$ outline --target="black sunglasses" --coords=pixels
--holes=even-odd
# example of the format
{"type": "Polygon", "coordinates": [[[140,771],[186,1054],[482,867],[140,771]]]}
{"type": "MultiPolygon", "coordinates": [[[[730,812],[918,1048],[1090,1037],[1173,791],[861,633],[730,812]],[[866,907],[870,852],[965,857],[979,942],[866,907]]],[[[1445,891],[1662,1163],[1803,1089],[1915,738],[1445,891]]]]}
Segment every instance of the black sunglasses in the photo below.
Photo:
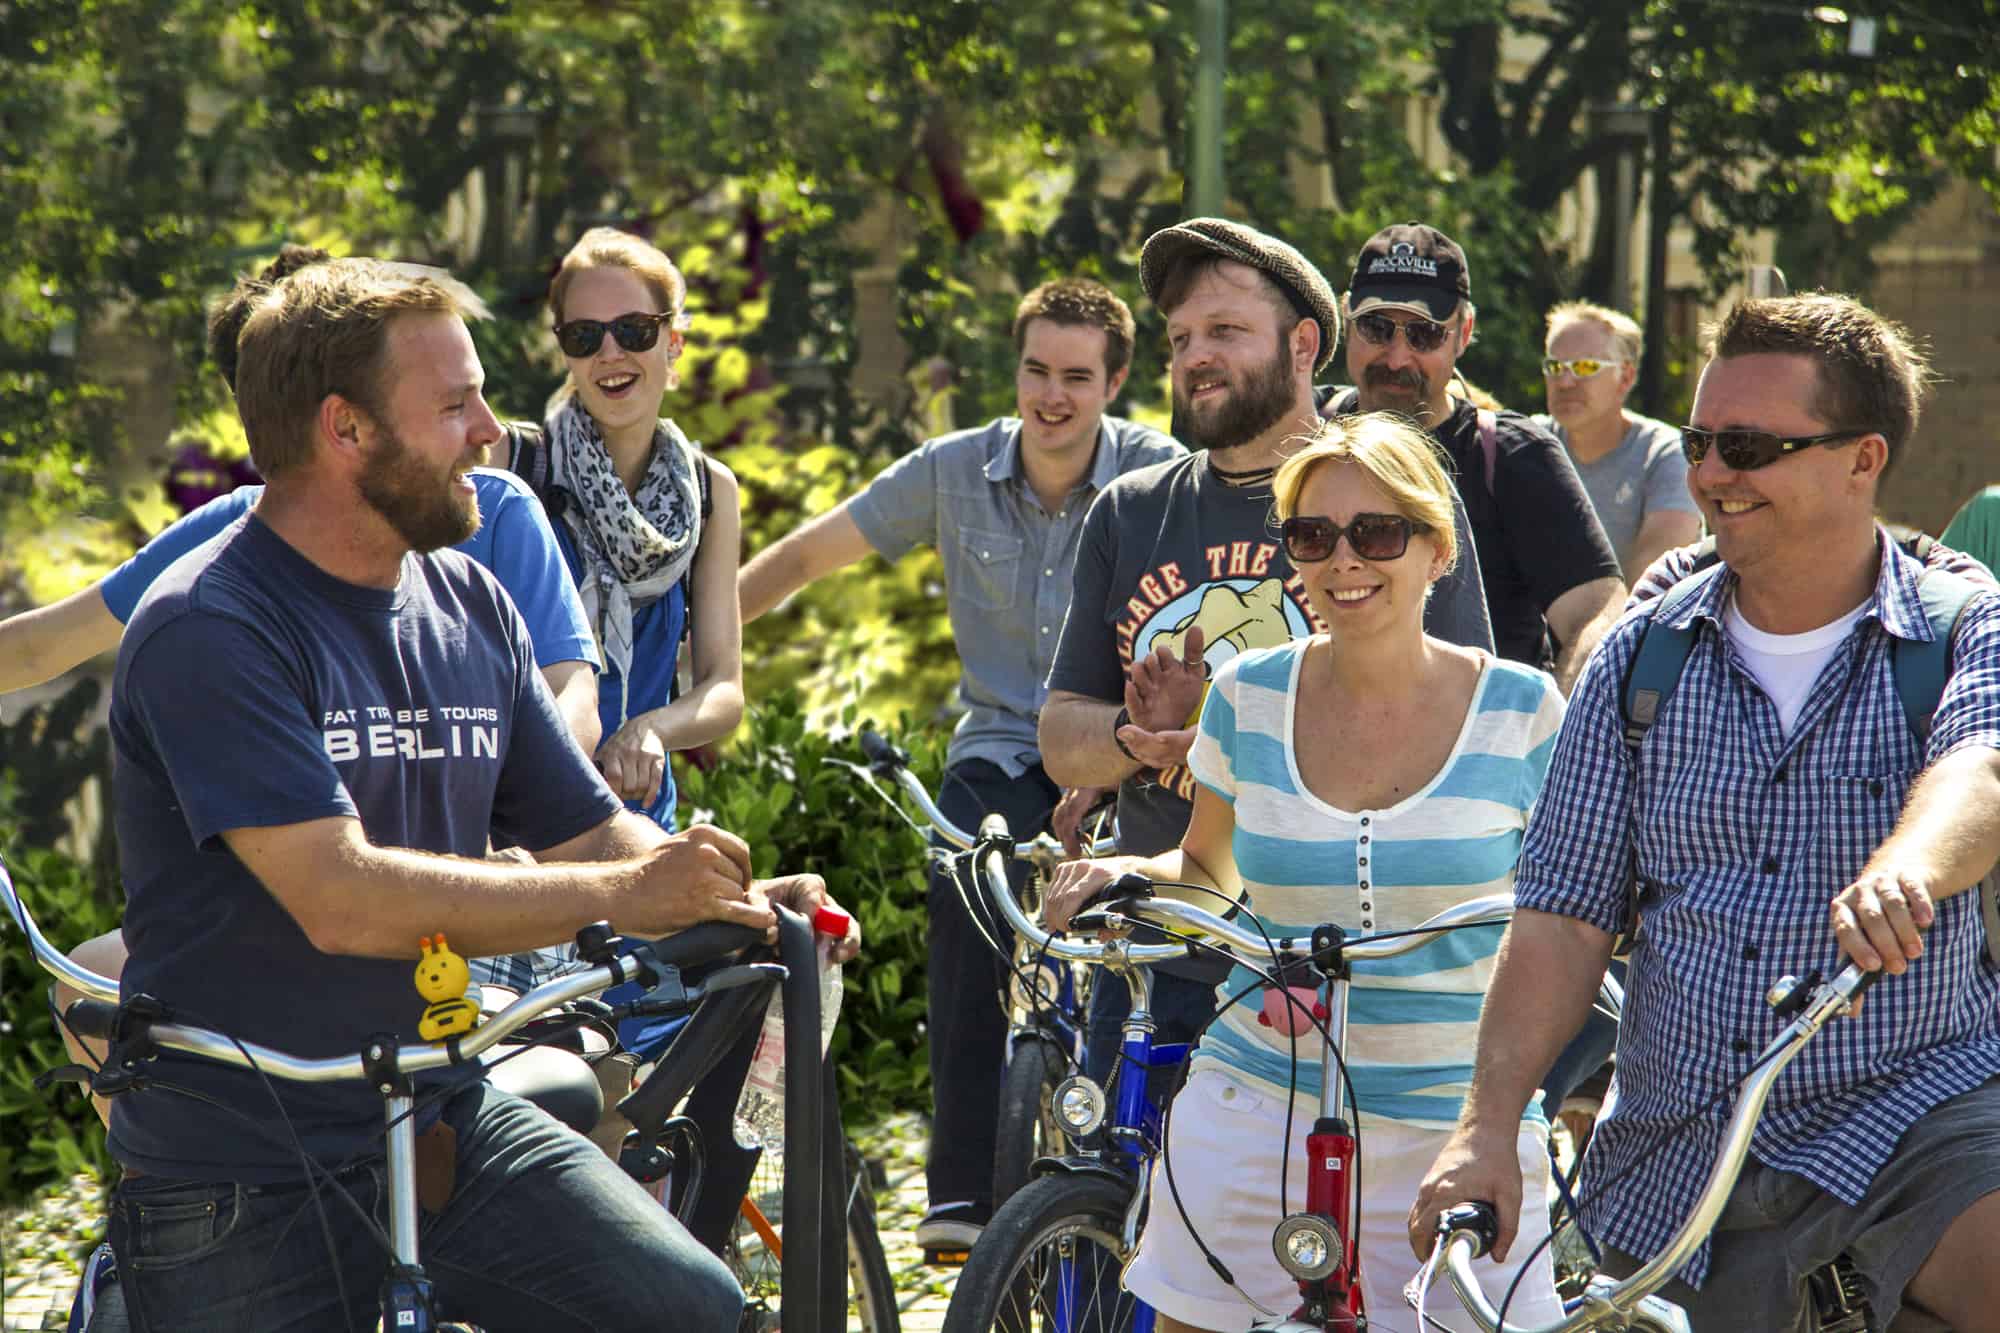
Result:
{"type": "Polygon", "coordinates": [[[1371,345],[1386,346],[1391,344],[1399,328],[1412,350],[1419,353],[1429,353],[1441,346],[1450,332],[1450,327],[1422,317],[1413,317],[1401,323],[1379,313],[1367,313],[1354,316],[1351,322],[1355,331],[1371,345]]]}
{"type": "Polygon", "coordinates": [[[1377,562],[1398,559],[1406,552],[1411,535],[1418,531],[1428,531],[1428,527],[1399,514],[1361,513],[1344,526],[1324,516],[1297,516],[1284,520],[1281,526],[1281,539],[1288,555],[1295,564],[1319,562],[1331,558],[1343,534],[1358,557],[1377,562]]]}
{"type": "Polygon", "coordinates": [[[1873,432],[1867,428],[1836,431],[1808,437],[1785,438],[1769,433],[1745,430],[1708,431],[1685,425],[1681,430],[1682,450],[1690,466],[1699,465],[1713,446],[1719,453],[1724,463],[1734,471],[1748,471],[1766,467],[1792,452],[1814,446],[1859,438],[1873,432]]]}
{"type": "Polygon", "coordinates": [[[582,319],[555,325],[554,332],[563,353],[571,358],[585,358],[595,355],[602,344],[605,333],[609,331],[619,346],[629,352],[643,352],[655,346],[662,326],[676,320],[678,316],[668,313],[629,312],[608,322],[582,319]]]}

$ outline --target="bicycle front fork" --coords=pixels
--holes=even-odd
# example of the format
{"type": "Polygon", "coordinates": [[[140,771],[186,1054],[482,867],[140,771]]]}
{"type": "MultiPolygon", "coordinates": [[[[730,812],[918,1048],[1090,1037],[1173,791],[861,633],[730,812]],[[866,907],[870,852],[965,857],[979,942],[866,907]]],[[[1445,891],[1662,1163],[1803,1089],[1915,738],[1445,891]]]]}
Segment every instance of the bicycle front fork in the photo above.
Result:
{"type": "Polygon", "coordinates": [[[1354,1236],[1355,1217],[1353,1179],[1357,1148],[1353,1130],[1343,1118],[1318,1118],[1307,1138],[1308,1174],[1305,1210],[1286,1217],[1273,1232],[1273,1248],[1278,1262],[1298,1283],[1300,1303],[1287,1321],[1258,1327],[1288,1333],[1322,1329],[1330,1333],[1353,1333],[1366,1327],[1363,1297],[1358,1281],[1354,1236]]]}

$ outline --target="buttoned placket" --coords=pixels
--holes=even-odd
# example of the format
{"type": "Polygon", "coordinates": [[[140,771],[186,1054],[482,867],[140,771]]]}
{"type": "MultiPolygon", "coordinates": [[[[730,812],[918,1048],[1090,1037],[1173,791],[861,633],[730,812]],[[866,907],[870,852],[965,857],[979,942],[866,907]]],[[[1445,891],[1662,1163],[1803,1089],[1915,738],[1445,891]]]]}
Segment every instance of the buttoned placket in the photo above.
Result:
{"type": "Polygon", "coordinates": [[[1049,514],[1025,483],[1020,485],[1019,498],[1031,535],[1038,528],[1040,540],[1032,569],[1035,615],[1034,654],[1037,676],[1045,682],[1052,668],[1063,622],[1073,593],[1072,580],[1063,572],[1067,550],[1077,537],[1079,525],[1068,522],[1072,513],[1082,513],[1088,502],[1087,483],[1072,490],[1057,513],[1049,514]]]}
{"type": "Polygon", "coordinates": [[[1359,829],[1356,840],[1356,880],[1358,887],[1358,901],[1361,914],[1360,930],[1371,933],[1375,928],[1374,894],[1373,887],[1374,877],[1370,867],[1373,860],[1373,838],[1375,830],[1375,814],[1369,812],[1359,815],[1359,829]]]}

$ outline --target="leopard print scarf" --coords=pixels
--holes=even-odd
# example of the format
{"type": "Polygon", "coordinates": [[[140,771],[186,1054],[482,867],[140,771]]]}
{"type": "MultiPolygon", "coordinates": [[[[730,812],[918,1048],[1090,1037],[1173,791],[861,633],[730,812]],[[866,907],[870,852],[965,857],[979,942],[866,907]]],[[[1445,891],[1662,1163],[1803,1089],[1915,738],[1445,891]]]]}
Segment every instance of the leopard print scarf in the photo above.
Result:
{"type": "Polygon", "coordinates": [[[667,594],[689,569],[701,537],[699,485],[694,469],[701,465],[696,448],[672,422],[662,419],[655,428],[652,456],[636,493],[628,493],[615,472],[599,428],[572,393],[554,405],[545,424],[553,477],[572,497],[563,515],[585,566],[578,590],[608,670],[628,678],[634,650],[632,622],[636,610],[667,594]]]}

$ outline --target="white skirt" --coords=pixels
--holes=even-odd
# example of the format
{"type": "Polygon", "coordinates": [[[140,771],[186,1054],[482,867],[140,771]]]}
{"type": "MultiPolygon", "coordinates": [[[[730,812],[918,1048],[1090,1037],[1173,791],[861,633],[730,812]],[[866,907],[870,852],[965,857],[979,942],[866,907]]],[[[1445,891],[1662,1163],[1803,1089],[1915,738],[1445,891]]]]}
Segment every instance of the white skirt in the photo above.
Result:
{"type": "MultiPolygon", "coordinates": [[[[1193,1074],[1171,1108],[1168,1147],[1180,1200],[1201,1239],[1231,1273],[1238,1285],[1233,1290],[1209,1267],[1176,1206],[1163,1163],[1154,1165],[1148,1218],[1124,1285],[1157,1310],[1195,1328],[1236,1333],[1271,1312],[1288,1316],[1299,1302],[1295,1281],[1278,1266],[1270,1240],[1278,1221],[1280,1161],[1286,1162],[1287,1203],[1294,1212],[1304,1208],[1306,1173],[1304,1141],[1316,1111],[1316,1098],[1302,1092],[1294,1104],[1290,1157],[1285,1154],[1285,1101],[1210,1066],[1193,1074]]],[[[1358,1223],[1362,1295],[1371,1333],[1416,1333],[1417,1320],[1402,1291],[1419,1266],[1408,1245],[1407,1215],[1418,1188],[1448,1136],[1446,1131],[1368,1116],[1359,1133],[1361,1198],[1358,1223]]],[[[1547,1236],[1550,1184],[1546,1129],[1524,1121],[1517,1145],[1524,1186],[1521,1228],[1505,1267],[1480,1261],[1481,1285],[1498,1308],[1524,1259],[1547,1236]]],[[[1511,1324],[1544,1324],[1562,1317],[1550,1251],[1544,1246],[1515,1290],[1506,1315],[1511,1324]]],[[[1444,1326],[1467,1333],[1475,1329],[1446,1280],[1433,1287],[1425,1312],[1444,1326]]]]}

